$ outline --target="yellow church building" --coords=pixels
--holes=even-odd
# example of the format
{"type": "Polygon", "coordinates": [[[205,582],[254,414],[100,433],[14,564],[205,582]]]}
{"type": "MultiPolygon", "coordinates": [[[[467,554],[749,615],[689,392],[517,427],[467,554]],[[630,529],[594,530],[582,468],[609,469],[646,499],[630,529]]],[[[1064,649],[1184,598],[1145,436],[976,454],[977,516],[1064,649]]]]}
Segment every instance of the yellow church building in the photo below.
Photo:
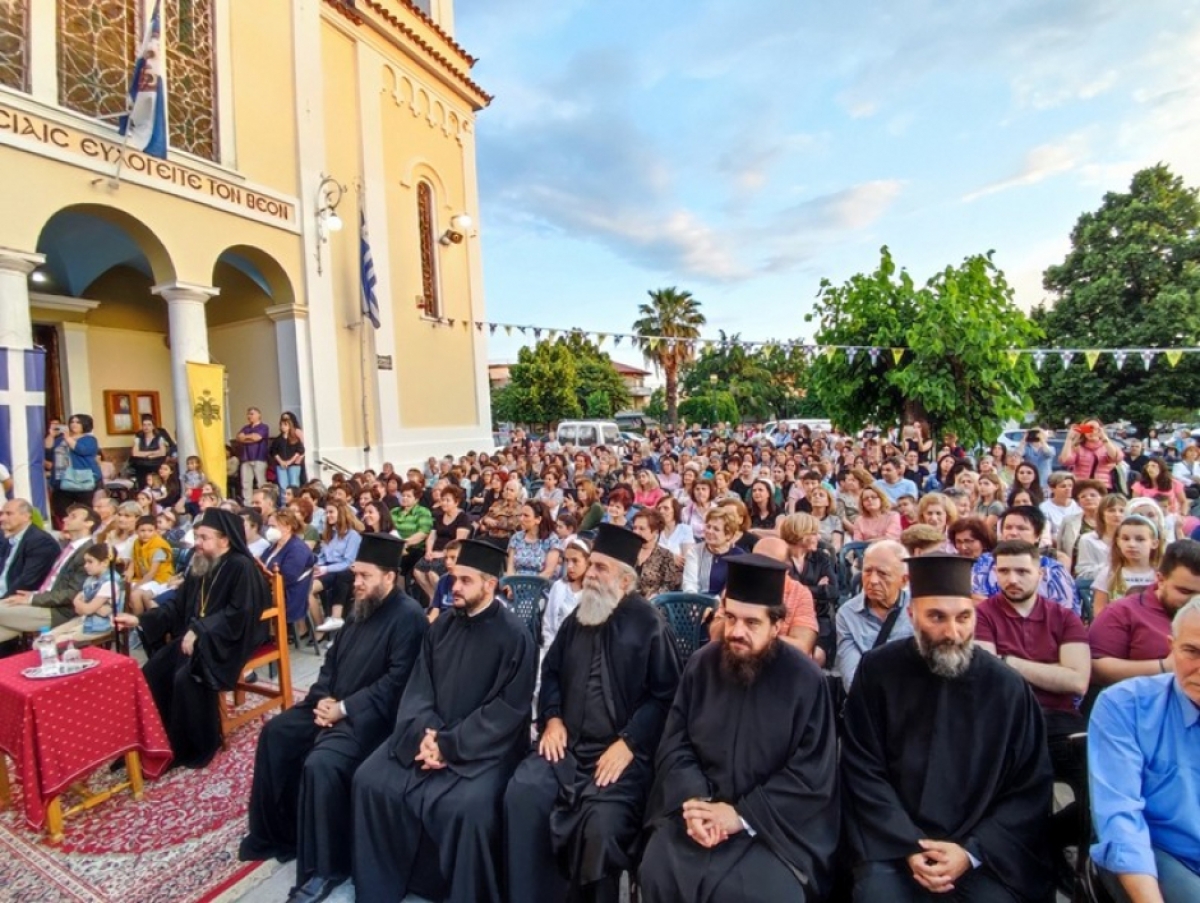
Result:
{"type": "Polygon", "coordinates": [[[451,0],[161,0],[161,65],[165,73],[168,149],[165,160],[132,150],[117,128],[154,0],[0,0],[0,329],[0,347],[46,349],[46,415],[92,414],[100,446],[118,456],[129,448],[139,413],[154,412],[188,455],[196,448],[186,363],[211,362],[225,368],[220,413],[228,437],[238,432],[248,406],[260,408],[274,435],[281,412],[295,413],[305,431],[309,475],[320,473],[318,462],[349,470],[486,446],[491,433],[482,284],[475,157],[475,117],[491,99],[470,77],[474,59],[455,41],[451,0]],[[364,324],[360,273],[363,222],[374,264],[380,325],[364,324]]]}

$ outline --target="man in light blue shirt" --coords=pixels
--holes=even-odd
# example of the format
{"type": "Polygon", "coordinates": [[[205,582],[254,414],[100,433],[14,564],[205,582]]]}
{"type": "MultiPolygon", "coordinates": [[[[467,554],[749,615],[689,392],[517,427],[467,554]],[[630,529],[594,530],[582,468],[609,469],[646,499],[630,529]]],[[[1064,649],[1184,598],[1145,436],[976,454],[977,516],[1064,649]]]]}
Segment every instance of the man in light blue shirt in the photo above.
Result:
{"type": "Polygon", "coordinates": [[[901,497],[906,495],[915,498],[919,497],[919,491],[915,483],[911,480],[903,478],[905,467],[903,458],[896,456],[885,459],[880,468],[881,478],[876,480],[874,485],[888,496],[893,507],[901,497]]]}
{"type": "Polygon", "coordinates": [[[1090,850],[1105,885],[1121,903],[1192,903],[1200,899],[1200,597],[1194,597],[1177,613],[1172,626],[1172,654],[1163,661],[1164,674],[1132,678],[1118,683],[1101,694],[1092,713],[1088,734],[1093,821],[1098,841],[1090,850]]]}
{"type": "Polygon", "coordinates": [[[877,645],[913,636],[913,624],[906,610],[908,604],[906,551],[903,545],[893,540],[880,540],[866,550],[863,563],[863,591],[848,600],[838,608],[835,622],[837,643],[835,667],[848,693],[863,656],[877,645]],[[889,619],[892,626],[883,642],[879,642],[879,637],[889,619]]]}

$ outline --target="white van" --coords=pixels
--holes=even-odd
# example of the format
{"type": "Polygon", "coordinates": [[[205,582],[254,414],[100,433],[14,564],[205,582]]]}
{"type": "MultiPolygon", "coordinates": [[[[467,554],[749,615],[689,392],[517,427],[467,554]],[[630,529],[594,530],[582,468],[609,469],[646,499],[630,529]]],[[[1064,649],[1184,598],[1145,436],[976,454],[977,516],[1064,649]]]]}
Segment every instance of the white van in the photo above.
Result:
{"type": "Polygon", "coordinates": [[[559,423],[555,435],[558,442],[564,447],[569,446],[584,449],[602,445],[620,454],[622,442],[618,425],[615,421],[605,420],[567,420],[559,423]]]}
{"type": "Polygon", "coordinates": [[[781,447],[791,439],[792,433],[798,430],[803,426],[808,426],[813,433],[830,431],[832,427],[831,422],[825,419],[786,419],[778,421],[771,421],[764,424],[763,433],[768,436],[776,447],[781,447]]]}

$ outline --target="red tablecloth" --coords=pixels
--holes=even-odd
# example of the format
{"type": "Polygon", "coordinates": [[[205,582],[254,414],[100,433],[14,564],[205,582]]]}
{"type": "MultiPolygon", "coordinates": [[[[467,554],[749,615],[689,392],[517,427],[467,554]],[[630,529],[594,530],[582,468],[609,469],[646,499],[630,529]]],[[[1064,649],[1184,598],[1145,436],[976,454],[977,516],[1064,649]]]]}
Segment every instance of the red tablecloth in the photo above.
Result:
{"type": "Polygon", "coordinates": [[[154,779],[163,773],[173,756],[154,701],[136,660],[99,649],[83,649],[83,658],[101,662],[98,666],[71,676],[47,680],[32,680],[21,675],[22,670],[39,665],[37,651],[0,660],[0,749],[14,760],[23,791],[26,821],[36,831],[44,827],[47,802],[75,782],[133,749],[140,753],[143,774],[154,779]]]}

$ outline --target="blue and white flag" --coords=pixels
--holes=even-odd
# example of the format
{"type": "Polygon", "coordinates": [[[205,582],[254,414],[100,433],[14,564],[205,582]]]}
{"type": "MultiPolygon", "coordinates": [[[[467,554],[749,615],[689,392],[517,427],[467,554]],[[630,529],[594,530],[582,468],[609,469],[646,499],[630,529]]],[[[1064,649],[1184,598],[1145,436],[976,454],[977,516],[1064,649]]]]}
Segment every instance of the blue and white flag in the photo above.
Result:
{"type": "Polygon", "coordinates": [[[364,209],[360,209],[360,275],[362,298],[362,315],[369,320],[377,330],[380,326],[380,312],[378,300],[375,291],[377,281],[368,237],[367,226],[364,209]]]}
{"type": "Polygon", "coordinates": [[[167,159],[167,134],[165,92],[165,76],[161,46],[161,0],[156,1],[135,66],[129,89],[129,112],[120,119],[120,134],[127,137],[128,146],[152,156],[167,159]]]}
{"type": "Polygon", "coordinates": [[[46,482],[43,465],[45,425],[45,379],[46,359],[44,349],[0,349],[0,461],[11,473],[14,485],[13,497],[25,499],[44,514],[48,514],[46,482]]]}

